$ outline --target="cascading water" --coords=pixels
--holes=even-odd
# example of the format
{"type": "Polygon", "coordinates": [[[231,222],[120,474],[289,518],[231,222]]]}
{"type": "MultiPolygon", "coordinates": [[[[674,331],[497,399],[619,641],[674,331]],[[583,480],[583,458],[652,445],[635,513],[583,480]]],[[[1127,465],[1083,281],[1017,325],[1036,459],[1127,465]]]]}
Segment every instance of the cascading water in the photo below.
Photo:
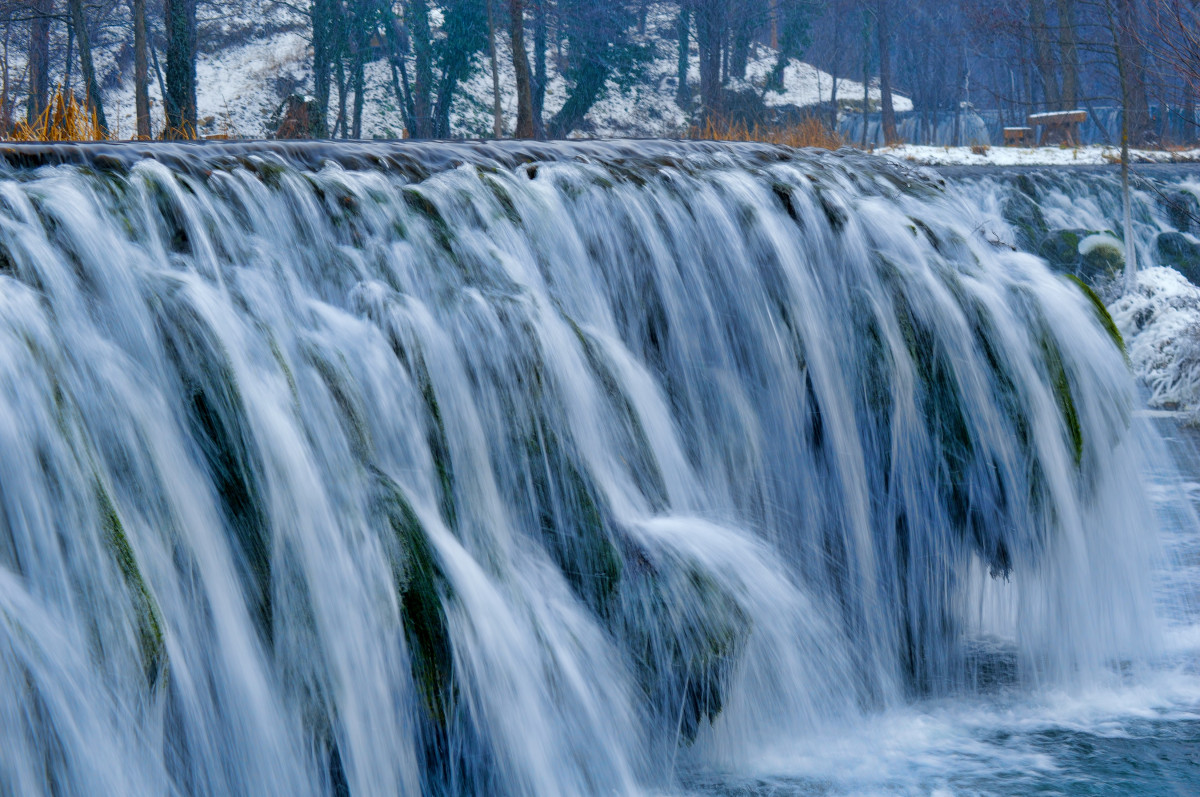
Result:
{"type": "Polygon", "coordinates": [[[709,786],[773,750],[804,748],[910,703],[1051,685],[1119,682],[1159,649],[1150,566],[1155,546],[1133,382],[1101,311],[1079,287],[983,233],[999,212],[921,174],[863,156],[807,154],[762,147],[644,143],[603,145],[9,149],[0,189],[0,793],[21,794],[628,794],[709,786]]]}

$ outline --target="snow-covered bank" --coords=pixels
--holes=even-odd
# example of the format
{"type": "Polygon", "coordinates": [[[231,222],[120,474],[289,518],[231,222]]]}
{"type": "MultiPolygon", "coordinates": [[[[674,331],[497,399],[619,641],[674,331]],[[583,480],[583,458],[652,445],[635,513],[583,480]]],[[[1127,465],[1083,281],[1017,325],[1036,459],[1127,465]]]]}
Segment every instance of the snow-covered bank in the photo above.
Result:
{"type": "MultiPolygon", "coordinates": [[[[946,147],[905,144],[877,149],[876,153],[923,165],[1040,166],[1101,165],[1120,162],[1120,148],[1108,146],[1023,148],[1019,147],[946,147]]],[[[1200,149],[1172,151],[1134,149],[1130,151],[1131,161],[1137,163],[1200,163],[1200,149]]]]}
{"type": "Polygon", "coordinates": [[[1151,392],[1148,404],[1153,408],[1187,410],[1195,417],[1200,416],[1200,290],[1173,268],[1153,267],[1139,272],[1137,288],[1111,304],[1109,309],[1123,336],[1134,373],[1147,385],[1151,392]]]}

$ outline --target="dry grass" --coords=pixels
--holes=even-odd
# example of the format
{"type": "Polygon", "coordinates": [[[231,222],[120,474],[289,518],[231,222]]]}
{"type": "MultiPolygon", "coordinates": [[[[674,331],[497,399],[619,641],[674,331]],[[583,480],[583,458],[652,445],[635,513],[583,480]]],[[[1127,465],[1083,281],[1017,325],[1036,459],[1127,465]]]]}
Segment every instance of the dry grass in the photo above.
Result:
{"type": "Polygon", "coordinates": [[[7,138],[13,141],[37,141],[41,142],[64,141],[92,141],[105,140],[107,136],[97,123],[94,112],[76,102],[74,96],[66,95],[59,88],[45,110],[32,124],[23,120],[16,123],[7,138]]]}
{"type": "Polygon", "coordinates": [[[692,127],[686,137],[699,140],[760,142],[793,147],[813,147],[834,150],[846,145],[845,141],[816,118],[808,118],[796,126],[786,127],[765,126],[756,124],[752,127],[742,123],[728,123],[710,120],[704,127],[692,127]]]}
{"type": "MultiPolygon", "coordinates": [[[[112,129],[106,135],[97,122],[94,112],[86,106],[79,103],[74,96],[57,88],[48,106],[38,119],[31,124],[24,120],[16,122],[6,135],[0,129],[0,141],[29,142],[59,142],[116,140],[120,138],[119,131],[112,129]]],[[[158,137],[163,139],[184,140],[194,140],[198,138],[195,127],[186,123],[180,128],[164,128],[158,137]]],[[[231,129],[225,129],[222,136],[209,137],[236,138],[231,129]]]]}
{"type": "Polygon", "coordinates": [[[970,147],[971,152],[976,155],[982,156],[986,156],[991,148],[987,145],[975,144],[970,147]]]}

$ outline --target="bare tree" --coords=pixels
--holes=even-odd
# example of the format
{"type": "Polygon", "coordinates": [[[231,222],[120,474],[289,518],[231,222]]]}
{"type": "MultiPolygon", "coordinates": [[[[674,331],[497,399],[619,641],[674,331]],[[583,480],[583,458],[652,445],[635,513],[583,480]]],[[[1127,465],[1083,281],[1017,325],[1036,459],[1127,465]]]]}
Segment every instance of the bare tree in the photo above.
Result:
{"type": "Polygon", "coordinates": [[[891,71],[891,32],[889,24],[887,0],[876,0],[877,35],[879,47],[879,69],[881,104],[881,120],[885,144],[890,144],[898,140],[892,94],[891,71]]]}
{"type": "Polygon", "coordinates": [[[195,136],[197,119],[196,84],[196,0],[164,0],[164,14],[167,34],[166,105],[168,123],[166,135],[172,138],[185,138],[195,136]]]}
{"type": "Polygon", "coordinates": [[[133,15],[135,72],[135,107],[137,135],[139,139],[147,140],[152,137],[148,85],[148,72],[146,12],[146,0],[133,0],[132,9],[133,15]]]}
{"type": "Polygon", "coordinates": [[[30,38],[28,56],[29,92],[27,106],[27,121],[31,124],[35,123],[45,110],[49,102],[50,64],[50,53],[49,40],[51,15],[53,14],[53,0],[31,0],[30,9],[32,13],[30,38]]]}
{"type": "Polygon", "coordinates": [[[493,4],[496,0],[486,0],[487,4],[489,48],[493,95],[493,134],[495,139],[503,138],[503,119],[499,80],[498,63],[496,45],[496,28],[494,8],[493,4]]]}
{"type": "Polygon", "coordinates": [[[510,0],[510,31],[513,63],[516,76],[517,100],[517,114],[515,138],[534,138],[531,76],[526,49],[524,43],[524,0],[510,0]]]}
{"type": "Polygon", "coordinates": [[[68,0],[79,53],[82,75],[85,87],[87,103],[94,116],[97,128],[101,135],[107,137],[108,129],[99,88],[96,78],[89,35],[82,0],[68,0]]]}

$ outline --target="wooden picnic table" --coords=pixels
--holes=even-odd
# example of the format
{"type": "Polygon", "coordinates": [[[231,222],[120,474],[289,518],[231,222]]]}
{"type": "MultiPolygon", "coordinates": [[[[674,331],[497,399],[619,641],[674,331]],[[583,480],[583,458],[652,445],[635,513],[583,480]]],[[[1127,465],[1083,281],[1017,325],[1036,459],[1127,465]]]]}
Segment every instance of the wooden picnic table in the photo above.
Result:
{"type": "Polygon", "coordinates": [[[1027,117],[1027,124],[1031,127],[1041,127],[1039,138],[1037,143],[1041,146],[1060,143],[1079,144],[1079,125],[1087,119],[1087,112],[1083,110],[1048,112],[1032,114],[1027,117]]]}
{"type": "Polygon", "coordinates": [[[1033,128],[1029,127],[1004,127],[1003,132],[1004,142],[1005,146],[1023,147],[1033,144],[1033,128]]]}

